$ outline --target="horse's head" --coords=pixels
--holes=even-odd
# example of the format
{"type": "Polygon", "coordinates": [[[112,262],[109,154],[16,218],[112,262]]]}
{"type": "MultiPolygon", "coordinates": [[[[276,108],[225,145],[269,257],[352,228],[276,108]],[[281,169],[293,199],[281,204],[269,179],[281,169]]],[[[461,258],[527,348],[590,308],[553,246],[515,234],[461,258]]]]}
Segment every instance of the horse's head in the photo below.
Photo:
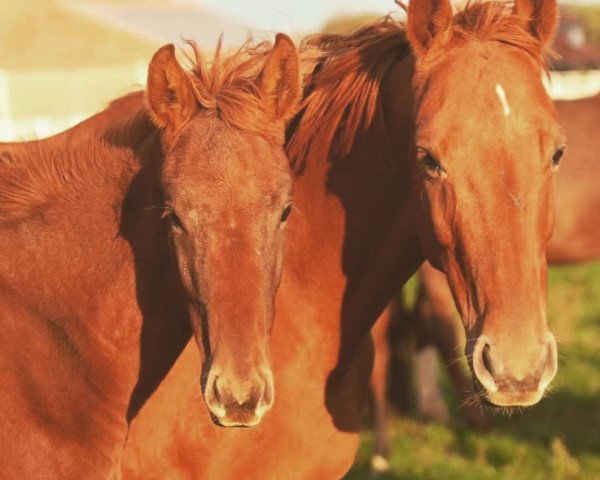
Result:
{"type": "Polygon", "coordinates": [[[517,0],[513,10],[500,3],[473,3],[454,17],[449,0],[412,0],[408,13],[407,35],[416,59],[413,85],[415,93],[415,156],[414,171],[417,181],[419,235],[426,255],[432,264],[446,273],[467,332],[467,353],[477,386],[486,402],[499,406],[526,406],[538,402],[557,371],[556,341],[546,326],[546,245],[553,228],[553,177],[564,148],[564,139],[552,104],[542,85],[542,53],[554,33],[556,21],[556,0],[517,0]]]}
{"type": "Polygon", "coordinates": [[[164,46],[154,55],[149,68],[147,97],[151,117],[161,130],[164,158],[160,179],[164,201],[164,220],[170,224],[171,243],[177,260],[182,281],[190,299],[194,334],[203,354],[202,388],[205,400],[215,423],[224,426],[251,426],[257,424],[273,403],[274,387],[268,356],[269,341],[274,313],[274,297],[280,281],[286,221],[291,211],[292,173],[283,149],[283,125],[295,108],[300,90],[297,52],[290,39],[280,33],[272,50],[264,57],[252,51],[245,57],[215,60],[211,71],[205,68],[195,47],[197,64],[192,75],[184,71],[176,59],[173,45],[164,46]]]}

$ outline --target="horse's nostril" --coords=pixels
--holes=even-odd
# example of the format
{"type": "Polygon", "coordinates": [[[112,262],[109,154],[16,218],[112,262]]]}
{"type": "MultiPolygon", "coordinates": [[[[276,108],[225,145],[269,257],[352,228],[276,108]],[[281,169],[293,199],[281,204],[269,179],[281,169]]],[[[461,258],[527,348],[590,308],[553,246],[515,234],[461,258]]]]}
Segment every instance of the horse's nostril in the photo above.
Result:
{"type": "Polygon", "coordinates": [[[485,345],[482,351],[482,359],[484,368],[488,371],[491,376],[493,377],[495,372],[493,367],[491,357],[490,358],[491,352],[491,348],[489,344],[485,344],[485,345]]]}
{"type": "Polygon", "coordinates": [[[213,384],[213,391],[214,397],[217,402],[221,403],[221,397],[219,393],[218,386],[218,377],[215,377],[213,384]]]}
{"type": "Polygon", "coordinates": [[[473,353],[473,368],[475,376],[483,388],[484,388],[489,392],[494,392],[498,390],[498,385],[495,378],[495,370],[493,366],[491,346],[485,339],[480,337],[477,341],[473,353]]]}
{"type": "Polygon", "coordinates": [[[549,334],[549,338],[547,346],[546,355],[546,360],[542,374],[540,379],[538,388],[542,391],[546,389],[556,374],[558,365],[557,364],[557,349],[556,342],[553,335],[549,334]]]}

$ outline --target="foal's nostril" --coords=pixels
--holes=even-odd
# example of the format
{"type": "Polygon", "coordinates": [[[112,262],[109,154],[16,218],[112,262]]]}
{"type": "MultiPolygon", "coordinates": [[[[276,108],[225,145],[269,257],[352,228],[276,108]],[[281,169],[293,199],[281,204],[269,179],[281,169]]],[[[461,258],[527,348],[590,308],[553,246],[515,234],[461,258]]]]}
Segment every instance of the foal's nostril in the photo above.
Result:
{"type": "Polygon", "coordinates": [[[211,375],[206,385],[206,392],[205,399],[213,419],[217,425],[229,427],[236,426],[240,427],[257,425],[268,410],[272,407],[274,395],[272,375],[270,371],[262,372],[254,372],[244,375],[235,375],[228,372],[219,371],[219,375],[211,375]]]}
{"type": "Polygon", "coordinates": [[[213,393],[215,401],[216,401],[219,403],[221,403],[221,397],[219,393],[218,386],[218,377],[215,377],[213,384],[213,393]]]}
{"type": "Polygon", "coordinates": [[[272,379],[268,378],[265,379],[263,394],[262,397],[262,404],[263,404],[269,407],[272,405],[273,401],[274,391],[272,381],[272,379]]]}

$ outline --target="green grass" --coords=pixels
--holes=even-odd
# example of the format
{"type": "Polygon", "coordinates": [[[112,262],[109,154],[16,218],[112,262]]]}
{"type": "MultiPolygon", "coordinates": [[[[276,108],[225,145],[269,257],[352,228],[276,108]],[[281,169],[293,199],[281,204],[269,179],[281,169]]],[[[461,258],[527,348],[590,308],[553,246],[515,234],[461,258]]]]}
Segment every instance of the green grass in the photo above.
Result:
{"type": "MultiPolygon", "coordinates": [[[[468,429],[457,417],[450,426],[428,424],[415,417],[397,417],[393,423],[393,450],[390,458],[392,471],[380,479],[501,480],[518,480],[600,479],[600,264],[583,266],[553,268],[550,273],[549,304],[549,323],[559,342],[559,369],[552,392],[538,405],[511,416],[494,415],[493,428],[485,434],[468,429]]],[[[373,446],[373,433],[367,429],[363,435],[355,466],[347,476],[347,480],[370,479],[370,457],[373,446]]]]}

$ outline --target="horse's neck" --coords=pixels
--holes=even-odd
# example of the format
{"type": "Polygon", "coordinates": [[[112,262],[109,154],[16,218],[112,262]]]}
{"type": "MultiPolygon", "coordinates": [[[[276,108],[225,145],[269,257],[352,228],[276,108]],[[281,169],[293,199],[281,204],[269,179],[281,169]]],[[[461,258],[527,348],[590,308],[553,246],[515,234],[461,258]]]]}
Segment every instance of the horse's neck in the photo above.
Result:
{"type": "Polygon", "coordinates": [[[13,256],[23,256],[19,270],[0,269],[0,278],[23,277],[21,271],[31,269],[32,277],[43,278],[32,272],[48,269],[48,278],[51,282],[58,275],[63,275],[62,282],[56,282],[47,292],[52,304],[60,303],[63,317],[77,316],[76,310],[82,295],[77,295],[69,302],[69,281],[75,282],[83,291],[87,285],[94,296],[108,288],[129,256],[123,249],[114,246],[121,243],[125,217],[124,208],[132,206],[141,210],[151,204],[151,189],[141,184],[151,182],[156,176],[148,171],[156,170],[159,160],[152,156],[157,149],[155,135],[143,113],[141,96],[132,95],[114,102],[109,108],[61,134],[43,140],[3,145],[1,153],[9,158],[4,170],[0,163],[0,184],[9,187],[0,193],[0,205],[5,207],[0,214],[4,234],[0,240],[7,247],[14,246],[13,256]],[[42,255],[46,262],[30,262],[27,256],[42,255]]]}
{"type": "Polygon", "coordinates": [[[596,152],[600,149],[600,138],[597,134],[597,127],[600,123],[600,94],[590,98],[564,101],[559,101],[555,103],[569,146],[567,159],[562,162],[559,170],[554,178],[555,202],[555,222],[554,231],[547,248],[547,258],[550,263],[567,263],[591,261],[600,258],[600,225],[596,220],[600,207],[600,191],[597,186],[597,173],[598,165],[596,152]]]}
{"type": "Polygon", "coordinates": [[[406,279],[421,261],[412,215],[413,194],[408,159],[412,152],[413,122],[412,118],[413,98],[411,83],[414,67],[414,60],[409,56],[393,66],[384,77],[380,93],[383,112],[378,112],[384,119],[386,135],[370,130],[361,134],[347,158],[335,159],[332,154],[336,151],[335,136],[331,149],[327,139],[319,133],[315,134],[305,170],[295,181],[295,202],[298,206],[298,221],[303,223],[306,238],[297,235],[296,230],[289,236],[290,250],[285,262],[299,263],[304,260],[297,259],[294,245],[303,245],[306,267],[313,269],[317,279],[330,270],[332,278],[328,285],[337,284],[338,292],[343,288],[344,306],[363,302],[356,299],[363,298],[376,311],[381,302],[379,292],[389,292],[406,279]],[[389,158],[378,158],[378,154],[390,154],[389,158]],[[382,138],[387,138],[388,144],[382,145],[382,138]]]}
{"type": "Polygon", "coordinates": [[[355,150],[352,156],[341,161],[329,161],[317,144],[303,173],[295,182],[295,200],[297,215],[290,227],[284,281],[278,299],[285,303],[288,271],[298,283],[291,288],[304,288],[308,298],[316,298],[317,306],[313,309],[316,328],[327,331],[327,337],[339,339],[342,344],[333,346],[345,351],[349,358],[358,344],[362,342],[381,311],[422,261],[412,217],[411,197],[403,185],[405,172],[393,172],[384,163],[370,157],[368,144],[355,150]]]}
{"type": "MultiPolygon", "coordinates": [[[[138,376],[141,330],[153,313],[151,296],[164,293],[158,282],[169,275],[170,257],[165,261],[162,249],[167,248],[166,241],[158,243],[160,224],[157,213],[152,208],[158,158],[152,158],[153,152],[160,151],[153,131],[148,129],[139,98],[127,98],[70,130],[47,140],[24,144],[13,144],[10,151],[16,163],[28,148],[29,164],[50,161],[49,174],[59,172],[52,188],[45,192],[48,201],[35,205],[34,215],[25,210],[18,221],[8,225],[0,239],[0,305],[3,298],[14,298],[22,321],[16,322],[17,314],[4,316],[17,336],[24,333],[33,335],[32,342],[46,344],[49,355],[85,368],[76,370],[84,376],[69,379],[72,391],[79,383],[85,392],[92,382],[94,392],[102,392],[103,401],[111,399],[125,408],[138,376]],[[147,279],[139,278],[146,273],[156,280],[149,288],[147,279]],[[67,344],[76,355],[60,354],[67,344]],[[34,316],[39,326],[32,330],[34,316]],[[36,159],[35,152],[40,152],[44,156],[36,159]],[[154,261],[151,267],[144,266],[148,261],[154,261]],[[115,129],[115,118],[120,125],[115,129]]],[[[117,418],[121,423],[125,416],[122,410],[117,418]]]]}

